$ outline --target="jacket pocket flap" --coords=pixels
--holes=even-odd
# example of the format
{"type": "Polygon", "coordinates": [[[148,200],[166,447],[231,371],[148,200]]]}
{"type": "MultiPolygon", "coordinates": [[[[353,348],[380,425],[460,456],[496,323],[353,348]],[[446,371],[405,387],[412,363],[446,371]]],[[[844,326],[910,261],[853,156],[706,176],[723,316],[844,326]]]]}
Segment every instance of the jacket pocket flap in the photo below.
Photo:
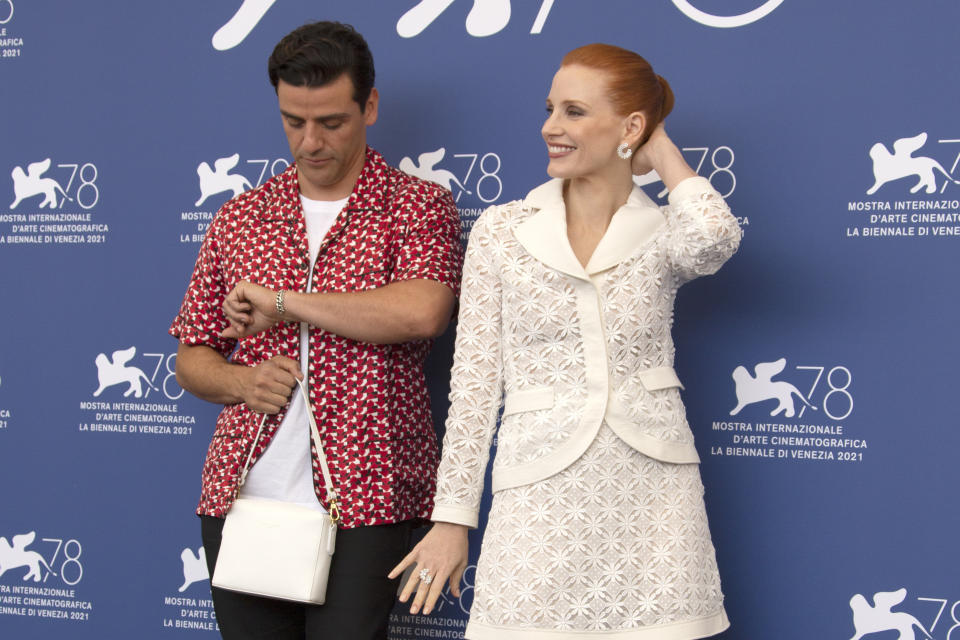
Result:
{"type": "Polygon", "coordinates": [[[675,371],[672,367],[659,367],[640,372],[637,374],[645,389],[652,391],[674,387],[684,388],[679,379],[675,371]]]}
{"type": "Polygon", "coordinates": [[[513,414],[522,412],[539,410],[552,408],[554,404],[554,391],[552,387],[540,387],[515,391],[507,395],[504,402],[503,416],[507,416],[513,414]]]}

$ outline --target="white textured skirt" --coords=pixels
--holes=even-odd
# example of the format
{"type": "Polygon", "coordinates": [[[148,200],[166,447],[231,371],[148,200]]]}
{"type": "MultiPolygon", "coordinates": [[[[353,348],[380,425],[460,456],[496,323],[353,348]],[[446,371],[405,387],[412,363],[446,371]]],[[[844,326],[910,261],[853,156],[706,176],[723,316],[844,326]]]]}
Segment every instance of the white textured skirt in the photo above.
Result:
{"type": "Polygon", "coordinates": [[[579,460],[562,472],[540,482],[501,491],[494,495],[476,573],[476,592],[465,637],[477,640],[612,638],[686,640],[714,635],[728,627],[718,573],[703,501],[703,489],[698,465],[665,463],[646,456],[625,443],[604,423],[593,443],[579,460]]]}

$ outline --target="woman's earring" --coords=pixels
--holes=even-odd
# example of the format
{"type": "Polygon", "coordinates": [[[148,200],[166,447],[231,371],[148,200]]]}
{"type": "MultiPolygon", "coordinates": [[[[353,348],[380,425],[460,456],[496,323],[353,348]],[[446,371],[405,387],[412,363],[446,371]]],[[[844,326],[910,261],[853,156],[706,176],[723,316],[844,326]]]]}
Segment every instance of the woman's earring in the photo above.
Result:
{"type": "Polygon", "coordinates": [[[625,141],[619,145],[617,149],[617,153],[618,157],[625,160],[629,160],[633,154],[633,150],[625,141]]]}

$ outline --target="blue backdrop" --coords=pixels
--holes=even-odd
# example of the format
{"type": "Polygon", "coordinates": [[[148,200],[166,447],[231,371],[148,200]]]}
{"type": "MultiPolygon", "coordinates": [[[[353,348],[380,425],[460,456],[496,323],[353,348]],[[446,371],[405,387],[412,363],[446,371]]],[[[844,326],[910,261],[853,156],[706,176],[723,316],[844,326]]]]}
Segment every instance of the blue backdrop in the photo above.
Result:
{"type": "MultiPolygon", "coordinates": [[[[136,3],[0,0],[0,290],[4,302],[0,354],[0,635],[6,638],[217,637],[195,516],[200,467],[218,409],[183,393],[172,376],[176,343],[165,334],[183,294],[205,227],[228,197],[284,169],[288,155],[274,96],[266,77],[266,58],[279,37],[310,19],[352,22],[368,39],[375,55],[382,101],[371,141],[390,162],[447,184],[457,199],[466,233],[483,207],[520,197],[545,179],[545,148],[539,136],[544,99],[562,54],[581,43],[604,41],[640,51],[673,86],[678,100],[667,127],[693,166],[723,192],[746,233],[740,253],[719,273],[682,289],[676,320],[677,364],[701,457],[709,513],[732,627],[722,639],[894,637],[960,640],[956,387],[960,197],[960,135],[957,31],[960,5],[949,0],[805,0],[403,1],[225,0],[136,3]]],[[[436,616],[414,619],[397,608],[391,634],[396,639],[461,637],[472,594],[470,569],[460,600],[448,596],[436,616]]],[[[438,430],[442,430],[453,330],[436,347],[429,366],[438,430]]],[[[645,189],[656,198],[663,187],[651,177],[645,189]]]]}

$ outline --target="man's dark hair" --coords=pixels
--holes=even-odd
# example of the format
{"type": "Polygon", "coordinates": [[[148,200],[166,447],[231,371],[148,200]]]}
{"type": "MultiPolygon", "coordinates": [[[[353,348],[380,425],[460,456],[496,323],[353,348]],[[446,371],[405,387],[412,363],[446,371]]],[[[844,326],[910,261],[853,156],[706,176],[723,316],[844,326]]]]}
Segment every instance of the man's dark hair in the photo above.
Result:
{"type": "Polygon", "coordinates": [[[373,57],[365,40],[352,26],[337,22],[321,21],[301,26],[286,36],[277,44],[268,61],[268,72],[271,84],[276,91],[280,80],[294,86],[320,87],[332,82],[347,72],[354,85],[353,98],[363,111],[374,85],[375,75],[373,57]]]}

